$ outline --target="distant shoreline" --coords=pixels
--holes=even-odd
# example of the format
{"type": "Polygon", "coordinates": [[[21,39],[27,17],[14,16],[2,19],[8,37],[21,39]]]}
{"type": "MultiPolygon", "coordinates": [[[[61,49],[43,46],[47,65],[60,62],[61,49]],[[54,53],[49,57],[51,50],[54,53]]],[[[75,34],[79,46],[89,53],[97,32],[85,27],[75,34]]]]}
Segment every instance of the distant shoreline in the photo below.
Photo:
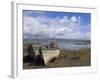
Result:
{"type": "Polygon", "coordinates": [[[86,40],[72,39],[51,39],[53,38],[49,39],[48,38],[36,39],[30,38],[28,39],[24,39],[23,44],[23,45],[26,44],[41,43],[39,44],[44,45],[48,45],[54,41],[55,42],[56,42],[59,49],[72,49],[70,50],[78,49],[78,50],[82,48],[91,48],[91,40],[86,40]]]}

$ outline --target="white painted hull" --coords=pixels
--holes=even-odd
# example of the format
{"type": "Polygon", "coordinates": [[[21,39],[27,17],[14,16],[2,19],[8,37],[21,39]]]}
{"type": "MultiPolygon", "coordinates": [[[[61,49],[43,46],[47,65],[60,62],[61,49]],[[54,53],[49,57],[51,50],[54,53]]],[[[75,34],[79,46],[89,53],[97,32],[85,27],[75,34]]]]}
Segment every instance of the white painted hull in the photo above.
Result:
{"type": "Polygon", "coordinates": [[[60,52],[60,50],[56,49],[51,49],[49,50],[43,50],[43,56],[45,64],[49,64],[47,63],[52,59],[56,57],[57,58],[59,56],[60,52]]]}

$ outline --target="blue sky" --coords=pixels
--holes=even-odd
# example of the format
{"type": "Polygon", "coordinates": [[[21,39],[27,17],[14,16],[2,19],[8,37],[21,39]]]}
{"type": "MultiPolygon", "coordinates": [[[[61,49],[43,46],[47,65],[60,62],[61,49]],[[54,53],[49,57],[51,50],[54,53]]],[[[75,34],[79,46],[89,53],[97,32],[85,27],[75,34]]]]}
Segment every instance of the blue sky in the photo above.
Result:
{"type": "Polygon", "coordinates": [[[24,38],[32,38],[36,37],[37,34],[40,38],[52,38],[54,34],[55,39],[56,38],[71,39],[90,39],[91,37],[91,25],[90,27],[91,23],[91,14],[89,13],[84,13],[68,12],[61,12],[45,11],[39,11],[27,10],[23,10],[23,18],[24,22],[23,20],[24,24],[23,22],[24,26],[24,38]]]}

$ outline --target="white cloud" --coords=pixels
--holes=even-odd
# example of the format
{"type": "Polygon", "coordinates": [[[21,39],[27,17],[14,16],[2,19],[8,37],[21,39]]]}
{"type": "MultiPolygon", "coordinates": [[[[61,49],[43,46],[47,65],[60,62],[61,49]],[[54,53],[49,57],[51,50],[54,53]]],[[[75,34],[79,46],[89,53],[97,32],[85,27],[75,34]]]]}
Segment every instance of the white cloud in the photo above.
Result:
{"type": "Polygon", "coordinates": [[[24,15],[24,37],[29,37],[31,36],[29,35],[34,35],[30,37],[34,37],[36,35],[38,35],[42,37],[53,37],[53,33],[54,34],[56,38],[63,38],[70,39],[68,38],[72,39],[70,38],[76,39],[83,38],[81,39],[85,38],[83,39],[87,38],[90,38],[90,35],[88,31],[86,34],[84,34],[80,32],[80,28],[81,24],[80,25],[81,21],[81,17],[79,16],[80,17],[72,16],[70,19],[66,16],[65,16],[62,18],[57,17],[53,18],[48,18],[47,16],[43,15],[37,16],[35,17],[24,15]]]}
{"type": "Polygon", "coordinates": [[[64,16],[63,19],[60,20],[60,23],[69,23],[68,17],[66,16],[64,16]]]}
{"type": "Polygon", "coordinates": [[[70,21],[75,22],[77,21],[77,17],[73,16],[72,16],[70,20],[70,21]]]}

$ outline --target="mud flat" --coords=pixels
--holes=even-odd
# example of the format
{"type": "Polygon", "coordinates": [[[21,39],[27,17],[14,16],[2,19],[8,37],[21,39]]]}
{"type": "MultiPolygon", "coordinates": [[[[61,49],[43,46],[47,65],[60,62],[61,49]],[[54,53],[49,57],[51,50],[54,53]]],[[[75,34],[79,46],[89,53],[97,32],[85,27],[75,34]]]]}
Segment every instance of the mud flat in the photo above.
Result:
{"type": "Polygon", "coordinates": [[[24,63],[23,61],[23,68],[26,69],[31,69],[46,68],[50,68],[65,67],[77,67],[90,66],[91,64],[91,49],[87,48],[83,49],[75,50],[66,50],[68,49],[64,50],[60,50],[60,53],[58,57],[51,60],[48,64],[49,65],[41,66],[32,65],[32,63],[24,63]]]}

